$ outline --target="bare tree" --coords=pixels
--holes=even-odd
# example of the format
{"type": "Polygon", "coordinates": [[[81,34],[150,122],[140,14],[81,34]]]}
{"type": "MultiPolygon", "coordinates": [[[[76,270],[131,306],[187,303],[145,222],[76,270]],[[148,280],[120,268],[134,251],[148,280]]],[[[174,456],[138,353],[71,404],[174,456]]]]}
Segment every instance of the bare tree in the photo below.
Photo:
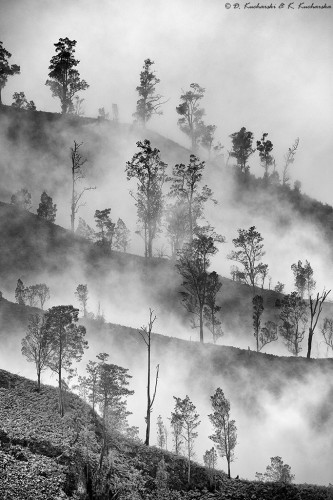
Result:
{"type": "Polygon", "coordinates": [[[82,168],[87,161],[86,158],[83,158],[79,151],[79,150],[83,143],[77,143],[74,139],[74,147],[70,147],[71,153],[71,161],[72,165],[71,169],[72,177],[72,185],[71,208],[71,229],[74,233],[75,217],[79,209],[84,205],[79,203],[83,195],[87,191],[96,189],[96,187],[84,187],[81,191],[77,191],[77,185],[79,181],[85,178],[85,174],[82,168]]]}
{"type": "Polygon", "coordinates": [[[150,435],[150,428],[151,414],[156,394],[159,372],[159,365],[157,365],[156,369],[155,384],[154,388],[153,395],[151,395],[151,338],[153,325],[157,318],[153,315],[153,311],[149,308],[149,319],[148,326],[141,327],[141,331],[139,330],[141,336],[147,347],[148,358],[147,361],[147,397],[146,424],[146,432],[145,445],[149,447],[150,435]]]}
{"type": "Polygon", "coordinates": [[[315,300],[310,296],[309,302],[310,310],[310,323],[309,330],[308,343],[307,358],[310,359],[311,355],[312,341],[313,337],[320,315],[322,311],[323,304],[330,292],[330,291],[323,291],[320,296],[318,292],[315,300]]]}
{"type": "Polygon", "coordinates": [[[288,148],[288,152],[285,154],[284,159],[284,164],[282,178],[282,184],[283,186],[288,185],[289,179],[290,181],[288,169],[291,164],[293,164],[295,157],[296,152],[299,144],[299,138],[297,138],[291,148],[288,148]]]}

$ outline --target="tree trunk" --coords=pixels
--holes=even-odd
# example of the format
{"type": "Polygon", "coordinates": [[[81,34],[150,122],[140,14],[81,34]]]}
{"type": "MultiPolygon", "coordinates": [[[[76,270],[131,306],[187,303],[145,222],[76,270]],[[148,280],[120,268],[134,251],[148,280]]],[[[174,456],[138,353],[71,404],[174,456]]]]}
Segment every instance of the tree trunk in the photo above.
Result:
{"type": "Polygon", "coordinates": [[[203,307],[200,307],[199,323],[200,329],[200,342],[202,343],[204,342],[203,335],[203,307]]]}
{"type": "Polygon", "coordinates": [[[310,359],[311,355],[312,341],[313,335],[314,333],[312,329],[310,327],[309,330],[308,345],[307,358],[310,359]]]}
{"type": "Polygon", "coordinates": [[[150,342],[148,345],[148,366],[147,387],[147,403],[146,424],[146,434],[145,445],[149,447],[150,435],[150,425],[151,405],[150,384],[150,342]]]}
{"type": "Polygon", "coordinates": [[[228,467],[228,478],[230,479],[231,478],[230,467],[230,461],[231,460],[227,459],[228,467]]]}
{"type": "Polygon", "coordinates": [[[41,371],[42,370],[38,369],[37,374],[37,379],[38,377],[37,382],[38,386],[37,391],[40,392],[40,385],[41,375],[41,371]]]}

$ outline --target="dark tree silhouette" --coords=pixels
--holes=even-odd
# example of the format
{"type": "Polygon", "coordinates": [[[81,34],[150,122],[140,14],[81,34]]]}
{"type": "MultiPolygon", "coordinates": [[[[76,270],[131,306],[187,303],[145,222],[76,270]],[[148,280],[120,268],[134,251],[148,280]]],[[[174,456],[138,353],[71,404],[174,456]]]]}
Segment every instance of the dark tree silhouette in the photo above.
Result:
{"type": "Polygon", "coordinates": [[[37,210],[37,214],[39,217],[44,219],[50,222],[54,223],[56,218],[57,206],[56,204],[53,204],[53,201],[51,197],[44,191],[43,192],[41,196],[41,200],[39,206],[37,210]]]}
{"type": "Polygon", "coordinates": [[[16,74],[20,74],[20,66],[16,65],[17,64],[10,65],[8,61],[11,58],[12,54],[7,51],[3,46],[3,42],[0,40],[0,106],[2,103],[2,91],[8,81],[8,77],[16,74]]]}
{"type": "Polygon", "coordinates": [[[145,257],[152,257],[153,253],[153,242],[160,228],[164,202],[163,197],[162,189],[165,179],[165,171],[167,166],[161,159],[159,150],[151,147],[149,140],[146,139],[142,142],[137,142],[137,147],[141,150],[133,156],[132,160],[126,163],[126,172],[128,181],[133,178],[138,179],[137,192],[135,195],[131,193],[136,202],[138,219],[142,225],[144,235],[145,247],[145,257]]]}
{"type": "Polygon", "coordinates": [[[248,160],[250,156],[254,153],[255,149],[253,149],[253,132],[247,131],[245,127],[242,127],[239,132],[236,132],[230,135],[232,142],[232,149],[229,153],[229,156],[236,159],[239,169],[244,173],[249,171],[248,160]]]}
{"type": "Polygon", "coordinates": [[[80,75],[76,67],[80,61],[74,58],[76,42],[75,40],[70,40],[67,38],[60,38],[58,42],[54,44],[56,53],[57,54],[51,58],[49,69],[50,71],[48,75],[51,78],[46,81],[46,85],[49,86],[52,92],[52,96],[60,99],[62,113],[72,112],[74,109],[72,100],[75,94],[80,91],[85,90],[89,87],[86,81],[80,79],[80,75]]]}
{"type": "Polygon", "coordinates": [[[136,87],[136,89],[139,95],[139,99],[137,102],[136,110],[133,115],[137,121],[139,121],[145,129],[147,121],[149,121],[153,114],[162,114],[160,108],[164,103],[160,94],[156,94],[156,86],[160,81],[150,67],[155,63],[149,59],[145,59],[143,69],[140,74],[140,85],[136,87]]]}

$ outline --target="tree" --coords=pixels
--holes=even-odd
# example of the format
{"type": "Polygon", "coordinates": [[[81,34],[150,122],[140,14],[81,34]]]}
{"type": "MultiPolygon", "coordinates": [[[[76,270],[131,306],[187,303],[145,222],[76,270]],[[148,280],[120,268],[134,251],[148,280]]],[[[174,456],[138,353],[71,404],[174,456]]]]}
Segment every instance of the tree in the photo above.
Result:
{"type": "Polygon", "coordinates": [[[195,430],[200,424],[199,418],[199,414],[196,413],[196,407],[191,401],[188,395],[186,395],[185,400],[174,396],[175,402],[175,406],[174,411],[171,415],[171,420],[177,420],[181,428],[181,434],[185,444],[188,461],[188,484],[190,484],[191,464],[191,460],[194,456],[194,440],[198,435],[195,430]]]}
{"type": "Polygon", "coordinates": [[[145,249],[145,257],[152,257],[153,251],[153,242],[159,230],[163,209],[163,198],[162,189],[165,179],[165,172],[167,165],[161,160],[159,150],[151,147],[149,140],[145,139],[143,142],[137,141],[137,147],[141,150],[133,156],[132,160],[126,163],[126,172],[128,180],[135,178],[138,180],[137,189],[137,195],[131,193],[136,202],[138,219],[142,224],[144,233],[145,249]]]}
{"type": "Polygon", "coordinates": [[[281,482],[285,484],[291,484],[295,476],[291,472],[291,468],[288,464],[284,464],[282,458],[278,456],[275,457],[271,457],[271,464],[266,467],[266,473],[256,473],[256,479],[260,481],[267,482],[281,482]]]}
{"type": "Polygon", "coordinates": [[[213,411],[214,412],[208,416],[214,428],[214,434],[208,437],[217,444],[217,449],[221,457],[226,457],[228,469],[228,476],[230,479],[230,465],[234,458],[234,452],[237,442],[237,429],[235,423],[235,421],[230,419],[230,403],[225,396],[223,391],[221,388],[217,388],[214,395],[210,397],[213,411]]]}
{"type": "Polygon", "coordinates": [[[76,67],[80,61],[74,58],[76,42],[75,40],[70,40],[67,38],[60,38],[58,43],[54,43],[56,55],[51,58],[49,69],[50,71],[48,75],[50,79],[47,80],[45,84],[51,88],[52,96],[60,99],[62,113],[67,113],[73,111],[73,104],[72,100],[75,94],[80,91],[85,90],[89,87],[86,81],[80,79],[80,75],[76,67]]]}
{"type": "Polygon", "coordinates": [[[214,140],[215,132],[217,127],[214,125],[205,125],[203,122],[201,126],[200,140],[200,144],[203,148],[207,150],[209,159],[211,155],[212,150],[217,154],[222,150],[224,146],[223,147],[219,141],[214,147],[214,140]]]}
{"type": "Polygon", "coordinates": [[[126,252],[130,242],[130,231],[127,227],[124,221],[120,218],[118,218],[117,224],[116,224],[114,232],[114,247],[118,250],[122,250],[120,251],[126,252]]]}
{"type": "Polygon", "coordinates": [[[229,153],[229,156],[235,158],[238,166],[241,172],[245,173],[249,171],[248,161],[249,157],[253,154],[255,150],[252,146],[253,142],[253,132],[247,131],[245,127],[242,127],[239,132],[236,132],[230,135],[232,142],[232,149],[229,153]]]}
{"type": "Polygon", "coordinates": [[[160,107],[163,103],[161,94],[156,94],[156,86],[160,81],[150,67],[155,63],[149,59],[145,59],[143,69],[140,74],[140,85],[136,87],[136,89],[139,95],[139,99],[137,102],[136,111],[133,115],[137,121],[141,122],[142,126],[145,128],[147,123],[153,114],[161,115],[160,107]]]}
{"type": "Polygon", "coordinates": [[[26,188],[22,188],[22,189],[18,191],[14,194],[11,197],[11,205],[15,205],[21,209],[27,210],[29,211],[30,210],[32,205],[31,202],[31,194],[26,188]]]}
{"type": "Polygon", "coordinates": [[[47,368],[48,361],[51,351],[51,340],[45,327],[44,316],[37,314],[29,315],[29,323],[28,323],[26,336],[22,340],[22,346],[21,351],[28,361],[34,363],[36,368],[37,374],[38,392],[40,392],[41,372],[47,368]]]}
{"type": "Polygon", "coordinates": [[[324,338],[324,341],[327,346],[327,348],[331,348],[333,352],[333,318],[327,318],[327,316],[324,320],[321,330],[324,338]]]}
{"type": "Polygon", "coordinates": [[[92,242],[94,241],[95,237],[95,232],[85,221],[85,220],[80,217],[79,218],[79,223],[77,228],[75,232],[79,236],[84,238],[92,242]]]}
{"type": "Polygon", "coordinates": [[[165,212],[165,225],[168,239],[170,243],[171,247],[171,257],[173,260],[176,256],[178,250],[182,249],[185,241],[189,239],[190,232],[190,228],[188,216],[188,210],[184,200],[177,198],[176,199],[173,204],[167,204],[165,212]]]}
{"type": "Polygon", "coordinates": [[[81,360],[84,351],[88,346],[88,342],[84,340],[86,332],[85,327],[76,325],[78,318],[78,310],[69,305],[62,305],[60,306],[55,306],[48,310],[45,315],[45,329],[50,339],[50,345],[51,349],[47,364],[51,370],[55,372],[58,376],[59,398],[59,412],[62,417],[64,413],[63,389],[62,384],[63,371],[70,369],[73,362],[77,362],[81,360]]]}
{"type": "Polygon", "coordinates": [[[106,250],[112,250],[112,243],[114,235],[115,229],[116,224],[112,222],[110,216],[111,208],[110,208],[99,211],[100,210],[96,210],[94,216],[96,223],[97,228],[100,230],[97,234],[96,232],[97,244],[106,250]]]}
{"type": "Polygon", "coordinates": [[[6,84],[9,76],[12,76],[16,74],[20,74],[20,66],[16,65],[17,64],[10,65],[8,61],[11,58],[12,54],[7,51],[3,46],[3,42],[0,40],[0,106],[2,103],[2,91],[6,84]]]}
{"type": "Polygon", "coordinates": [[[48,286],[44,283],[40,283],[42,284],[38,284],[34,285],[34,293],[36,297],[40,302],[40,306],[43,310],[45,302],[50,299],[50,290],[48,286]]]}
{"type": "Polygon", "coordinates": [[[172,431],[174,448],[174,452],[176,455],[180,455],[182,448],[183,443],[182,436],[182,424],[181,422],[176,415],[172,413],[171,415],[170,422],[172,431]]]}
{"type": "Polygon", "coordinates": [[[294,286],[301,298],[303,298],[306,289],[308,293],[308,297],[310,297],[311,293],[314,289],[316,285],[316,283],[313,278],[313,270],[309,262],[306,260],[304,267],[300,259],[296,265],[296,263],[292,264],[291,269],[294,275],[294,286]]]}
{"type": "Polygon", "coordinates": [[[51,197],[44,191],[43,192],[41,196],[41,199],[37,212],[38,217],[42,218],[50,222],[54,223],[56,218],[57,206],[56,204],[53,204],[53,201],[51,197]]]}
{"type": "MultiPolygon", "coordinates": [[[[102,415],[103,429],[103,441],[100,456],[99,468],[102,468],[103,459],[108,450],[107,429],[110,431],[118,430],[121,422],[122,418],[126,420],[127,415],[125,398],[135,392],[128,389],[129,379],[132,378],[128,373],[128,369],[113,364],[107,363],[109,356],[107,353],[102,353],[96,356],[99,359],[97,395],[97,400],[99,404],[102,415]]],[[[123,419],[122,426],[125,423],[123,419]]]]}
{"type": "Polygon", "coordinates": [[[261,329],[259,335],[259,352],[267,344],[278,340],[277,328],[277,324],[272,321],[267,321],[261,329]]]}
{"type": "Polygon", "coordinates": [[[316,281],[314,281],[313,276],[313,270],[309,262],[306,260],[304,268],[304,271],[306,283],[306,287],[308,294],[309,299],[311,295],[311,292],[315,289],[316,285],[316,281]]]}
{"type": "Polygon", "coordinates": [[[165,427],[161,415],[159,415],[157,419],[157,443],[158,447],[162,449],[165,448],[166,443],[165,434],[165,427]]]}
{"type": "Polygon", "coordinates": [[[35,111],[36,107],[34,101],[32,101],[28,102],[24,92],[15,92],[13,95],[13,100],[14,102],[10,105],[13,107],[17,109],[21,109],[29,111],[35,111]]]}
{"type": "Polygon", "coordinates": [[[98,363],[90,360],[86,366],[87,377],[86,377],[88,392],[89,390],[88,399],[92,405],[93,412],[95,408],[98,397],[98,389],[99,371],[99,367],[98,363]]]}
{"type": "Polygon", "coordinates": [[[79,181],[85,178],[85,173],[83,167],[87,160],[80,154],[79,150],[82,144],[77,143],[74,139],[74,147],[70,147],[71,155],[71,169],[72,185],[71,208],[71,231],[74,232],[75,221],[75,217],[78,211],[82,204],[79,204],[82,197],[86,191],[96,189],[96,187],[84,187],[81,191],[77,191],[77,185],[79,181]]]}
{"type": "Polygon", "coordinates": [[[238,229],[238,237],[232,240],[236,249],[239,248],[239,250],[232,251],[227,257],[228,259],[233,260],[242,264],[244,268],[243,272],[244,272],[243,276],[244,282],[252,286],[254,292],[257,278],[269,267],[261,262],[262,258],[265,254],[263,250],[263,238],[260,233],[256,229],[254,225],[247,230],[243,229],[238,229]]]}
{"type": "Polygon", "coordinates": [[[19,278],[17,282],[17,285],[15,291],[15,299],[17,303],[21,305],[25,305],[25,288],[23,283],[21,279],[19,278]]]}
{"type": "Polygon", "coordinates": [[[203,342],[203,319],[204,307],[207,302],[207,296],[208,270],[210,263],[209,257],[216,254],[217,250],[215,243],[224,241],[224,238],[213,233],[211,234],[201,231],[193,241],[184,245],[183,249],[178,252],[176,267],[179,273],[183,278],[181,295],[183,306],[192,314],[198,316],[199,322],[200,342],[203,342]]]}
{"type": "Polygon", "coordinates": [[[281,293],[282,295],[285,286],[286,285],[278,281],[275,287],[274,286],[274,291],[278,293],[281,293]]]}
{"type": "Polygon", "coordinates": [[[257,141],[257,148],[255,148],[259,151],[259,155],[261,163],[261,164],[265,170],[264,177],[267,180],[269,176],[269,167],[273,165],[274,163],[274,157],[270,154],[273,149],[273,145],[271,141],[267,139],[268,133],[263,133],[263,135],[260,141],[257,141]]]}
{"type": "Polygon", "coordinates": [[[281,302],[280,318],[282,323],[279,327],[280,334],[284,338],[289,351],[296,356],[302,351],[301,342],[303,341],[305,333],[305,328],[308,320],[307,315],[307,305],[297,293],[298,292],[293,292],[289,295],[284,296],[281,302]]]}
{"type": "Polygon", "coordinates": [[[102,121],[109,120],[109,113],[106,112],[104,107],[98,109],[98,120],[102,121]]]}
{"type": "Polygon", "coordinates": [[[218,338],[222,337],[223,333],[221,325],[221,321],[217,318],[217,314],[221,309],[221,307],[216,305],[216,301],[217,295],[221,288],[222,284],[217,273],[214,271],[209,273],[207,277],[206,288],[206,297],[204,309],[204,319],[206,320],[205,325],[212,333],[214,345],[217,342],[218,338]]]}
{"type": "Polygon", "coordinates": [[[169,196],[176,200],[176,205],[181,216],[186,218],[184,222],[189,229],[185,234],[186,239],[192,241],[194,233],[198,226],[198,219],[202,217],[204,204],[210,199],[215,203],[217,202],[212,198],[213,194],[210,188],[205,184],[200,190],[200,184],[205,166],[205,161],[200,162],[199,158],[192,154],[188,165],[182,164],[176,164],[173,169],[172,173],[172,177],[168,179],[171,183],[169,196]]]}
{"type": "Polygon", "coordinates": [[[259,351],[259,338],[261,323],[261,317],[264,310],[263,301],[263,297],[259,295],[255,295],[252,300],[253,308],[253,320],[254,334],[256,341],[256,349],[258,353],[259,351]]]}
{"type": "Polygon", "coordinates": [[[185,92],[182,90],[183,94],[180,96],[181,102],[176,108],[177,113],[181,116],[177,123],[181,131],[190,137],[191,143],[192,151],[196,151],[198,140],[202,133],[202,118],[205,113],[204,109],[200,107],[200,102],[204,95],[205,89],[201,87],[196,83],[192,83],[189,90],[185,92]]]}
{"type": "Polygon", "coordinates": [[[289,166],[293,164],[295,159],[295,155],[299,144],[299,138],[297,138],[291,148],[288,148],[288,152],[284,155],[284,164],[282,178],[282,184],[283,186],[287,186],[289,182],[290,178],[289,177],[289,171],[288,173],[289,166]]]}
{"type": "Polygon", "coordinates": [[[83,313],[83,317],[86,317],[87,313],[87,307],[88,293],[88,289],[86,284],[79,284],[76,289],[75,295],[80,303],[82,308],[83,313]]]}
{"type": "Polygon", "coordinates": [[[141,327],[141,331],[140,329],[139,332],[143,340],[147,347],[147,400],[146,415],[145,419],[146,423],[146,430],[145,445],[149,447],[150,437],[150,430],[151,414],[156,394],[159,372],[159,365],[157,365],[156,369],[155,384],[153,393],[151,396],[151,341],[152,331],[153,325],[156,320],[156,316],[153,316],[153,311],[149,308],[149,319],[148,326],[141,327]]]}
{"type": "Polygon", "coordinates": [[[330,292],[330,291],[323,291],[321,295],[317,294],[316,299],[313,300],[311,296],[309,301],[310,311],[310,322],[308,339],[308,343],[307,358],[309,359],[311,356],[312,341],[319,318],[322,311],[323,304],[330,292]]]}
{"type": "Polygon", "coordinates": [[[206,450],[205,454],[203,455],[203,459],[205,467],[208,469],[208,474],[211,486],[213,484],[214,480],[214,476],[216,468],[217,462],[217,453],[214,447],[213,446],[210,450],[206,450]]]}

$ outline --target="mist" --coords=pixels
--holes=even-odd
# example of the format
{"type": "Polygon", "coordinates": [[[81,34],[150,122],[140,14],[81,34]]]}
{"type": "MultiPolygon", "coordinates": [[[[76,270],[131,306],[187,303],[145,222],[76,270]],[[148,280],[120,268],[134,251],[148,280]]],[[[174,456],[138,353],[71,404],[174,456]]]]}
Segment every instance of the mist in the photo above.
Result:
{"type": "MultiPolygon", "coordinates": [[[[46,307],[68,303],[80,307],[74,295],[79,282],[89,285],[88,311],[96,315],[100,307],[106,321],[118,326],[98,326],[92,321],[86,322],[89,347],[77,369],[83,375],[86,363],[100,352],[109,352],[111,362],[129,368],[134,395],[129,400],[130,424],[139,426],[141,439],[145,431],[146,351],[137,329],[147,324],[149,307],[157,316],[152,365],[160,364],[160,377],[152,417],[152,442],[156,444],[156,421],[159,414],[166,425],[174,406],[173,396],[184,397],[188,394],[200,414],[199,436],[195,445],[197,461],[211,448],[210,397],[219,386],[231,402],[231,413],[239,430],[235,461],[232,465],[232,475],[253,480],[256,472],[264,472],[272,456],[280,456],[290,465],[297,483],[332,483],[333,429],[332,410],[332,359],[317,359],[315,365],[303,359],[292,359],[281,339],[263,350],[271,355],[252,358],[254,346],[250,298],[240,302],[239,288],[229,282],[231,262],[228,257],[239,228],[256,227],[263,237],[272,290],[278,281],[285,283],[285,293],[292,292],[294,285],[290,266],[299,260],[312,263],[317,291],[333,288],[332,243],[322,226],[296,212],[290,204],[262,191],[254,200],[250,194],[238,200],[235,176],[226,164],[231,146],[230,134],[245,126],[258,140],[268,131],[278,172],[282,173],[283,157],[298,136],[301,140],[294,164],[290,168],[291,183],[301,180],[302,192],[325,203],[332,203],[331,139],[332,113],[331,12],[237,12],[218,1],[194,1],[107,1],[75,1],[3,1],[0,22],[2,42],[12,54],[11,63],[21,64],[21,74],[10,78],[2,93],[4,104],[10,105],[13,92],[24,91],[43,113],[21,116],[0,111],[1,186],[0,201],[9,204],[11,195],[23,187],[32,192],[32,213],[36,213],[43,189],[57,205],[57,248],[52,248],[53,237],[47,229],[31,229],[28,214],[0,212],[1,235],[10,235],[12,225],[27,230],[1,243],[1,290],[6,300],[13,302],[18,277],[27,285],[46,282],[52,294],[46,307]],[[207,161],[203,182],[212,188],[217,205],[206,203],[205,218],[225,240],[210,266],[224,278],[219,298],[224,336],[215,347],[207,330],[204,337],[208,345],[201,346],[177,295],[181,280],[167,259],[155,259],[151,269],[145,269],[143,240],[135,234],[137,223],[135,201],[129,193],[136,190],[135,181],[126,181],[125,165],[137,151],[136,142],[147,137],[161,152],[161,157],[168,165],[168,175],[176,163],[189,162],[189,139],[178,130],[176,109],[181,93],[194,81],[207,89],[201,105],[205,108],[204,122],[217,125],[216,137],[224,146],[221,155],[210,162],[202,149],[199,157],[207,161]],[[113,222],[121,217],[131,231],[130,257],[115,253],[110,260],[92,252],[88,246],[71,240],[60,228],[70,228],[70,150],[75,140],[82,144],[80,151],[87,161],[81,187],[97,187],[85,193],[78,215],[95,230],[94,211],[110,208],[113,222]],[[85,118],[59,117],[60,105],[45,85],[50,58],[54,55],[54,43],[66,36],[77,41],[78,70],[91,86],[82,95],[85,118]],[[155,62],[154,69],[160,81],[157,91],[166,98],[162,116],[154,116],[145,131],[133,125],[140,71],[147,56],[155,62]],[[119,104],[119,123],[94,121],[101,106],[111,114],[112,103],[119,104]],[[236,306],[229,310],[226,293],[236,306]]],[[[1,368],[35,379],[34,368],[23,359],[20,350],[30,308],[9,312],[0,306],[1,368]]],[[[154,243],[155,255],[170,255],[169,242],[163,232],[154,243]]],[[[326,356],[319,325],[314,338],[313,355],[318,358],[326,356]]],[[[250,173],[260,177],[264,174],[256,152],[250,159],[250,173]]],[[[48,372],[43,373],[43,382],[56,384],[48,372]]],[[[332,304],[326,304],[323,315],[332,315],[332,304]]],[[[169,428],[168,449],[172,449],[172,436],[169,428]]],[[[225,470],[226,464],[220,457],[217,465],[225,470]]]]}

